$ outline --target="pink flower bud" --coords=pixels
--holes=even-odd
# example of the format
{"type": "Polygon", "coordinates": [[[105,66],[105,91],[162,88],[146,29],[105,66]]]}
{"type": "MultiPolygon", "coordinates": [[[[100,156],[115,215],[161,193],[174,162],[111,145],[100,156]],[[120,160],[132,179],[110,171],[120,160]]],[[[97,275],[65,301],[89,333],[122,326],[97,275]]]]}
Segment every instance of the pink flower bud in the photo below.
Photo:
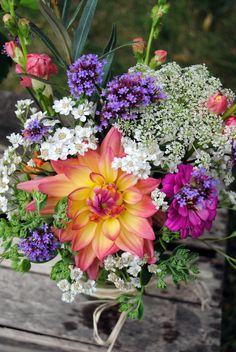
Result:
{"type": "Polygon", "coordinates": [[[157,63],[162,63],[166,62],[167,56],[167,51],[163,50],[156,50],[155,53],[155,61],[159,62],[157,63]]]}
{"type": "Polygon", "coordinates": [[[236,116],[232,116],[228,117],[225,121],[225,125],[229,127],[234,126],[236,126],[236,116]]]}
{"type": "Polygon", "coordinates": [[[218,92],[211,96],[210,96],[207,102],[207,106],[209,111],[213,113],[220,114],[224,113],[226,110],[228,106],[228,102],[227,97],[222,95],[218,92]]]}
{"type": "MultiPolygon", "coordinates": [[[[23,87],[30,87],[28,88],[32,87],[32,81],[30,77],[25,76],[21,76],[20,78],[20,82],[23,87]]],[[[23,71],[20,65],[18,63],[16,66],[16,73],[18,74],[23,72],[23,71]]]]}
{"type": "Polygon", "coordinates": [[[146,47],[146,43],[144,39],[141,37],[137,37],[139,38],[134,38],[133,40],[134,44],[132,46],[133,52],[136,54],[143,54],[144,51],[146,47]]]}
{"type": "Polygon", "coordinates": [[[53,63],[51,58],[46,54],[28,54],[27,56],[27,60],[26,69],[27,73],[38,77],[41,78],[49,79],[51,74],[57,74],[58,70],[56,65],[53,63]]]}
{"type": "Polygon", "coordinates": [[[11,42],[6,42],[4,46],[6,54],[13,59],[15,56],[15,50],[17,46],[18,45],[14,42],[16,41],[9,41],[11,42]]]}

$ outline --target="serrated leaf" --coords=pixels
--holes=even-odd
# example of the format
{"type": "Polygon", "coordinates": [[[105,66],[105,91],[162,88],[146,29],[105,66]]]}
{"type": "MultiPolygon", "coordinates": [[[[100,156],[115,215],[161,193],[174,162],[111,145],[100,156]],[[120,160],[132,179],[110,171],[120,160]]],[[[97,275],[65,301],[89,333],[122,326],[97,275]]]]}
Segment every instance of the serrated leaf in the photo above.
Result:
{"type": "Polygon", "coordinates": [[[114,52],[109,52],[115,48],[117,40],[117,35],[116,26],[117,25],[113,24],[111,35],[107,44],[104,50],[104,55],[107,54],[107,56],[105,56],[107,62],[103,69],[104,74],[103,75],[103,86],[106,86],[107,81],[111,70],[111,66],[114,58],[114,52]]]}
{"type": "Polygon", "coordinates": [[[63,47],[66,54],[66,59],[67,63],[71,64],[71,40],[65,28],[62,23],[56,16],[49,6],[48,6],[41,0],[39,0],[39,7],[41,12],[48,22],[63,47]]]}
{"type": "Polygon", "coordinates": [[[68,30],[69,29],[76,19],[84,2],[84,0],[81,0],[81,1],[74,11],[73,12],[73,13],[66,23],[65,22],[65,26],[68,30]]]}
{"type": "Polygon", "coordinates": [[[75,32],[74,42],[73,49],[73,55],[74,61],[80,56],[84,48],[89,32],[91,26],[92,20],[94,16],[98,0],[87,0],[87,2],[84,8],[77,28],[75,32]]]}
{"type": "Polygon", "coordinates": [[[61,56],[59,52],[56,48],[52,42],[42,31],[38,26],[31,22],[30,25],[31,29],[43,42],[48,48],[51,52],[55,59],[55,60],[59,66],[65,69],[67,68],[67,64],[66,63],[61,56]]]}

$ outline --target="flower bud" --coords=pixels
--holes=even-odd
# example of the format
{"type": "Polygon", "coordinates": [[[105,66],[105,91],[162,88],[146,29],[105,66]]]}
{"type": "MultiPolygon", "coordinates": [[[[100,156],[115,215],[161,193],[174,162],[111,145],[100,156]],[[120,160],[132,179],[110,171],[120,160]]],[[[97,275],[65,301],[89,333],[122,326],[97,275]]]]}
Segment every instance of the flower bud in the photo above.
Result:
{"type": "Polygon", "coordinates": [[[10,14],[5,14],[3,17],[3,21],[5,26],[9,31],[12,35],[16,36],[17,34],[17,27],[15,22],[13,18],[10,14]]]}
{"type": "Polygon", "coordinates": [[[15,41],[9,41],[11,42],[6,42],[4,46],[6,54],[13,59],[16,63],[20,64],[22,63],[23,55],[22,51],[15,41]]]}
{"type": "Polygon", "coordinates": [[[134,54],[143,54],[146,47],[146,43],[144,39],[141,37],[136,37],[138,38],[134,38],[133,41],[132,47],[134,54]]]}
{"type": "Polygon", "coordinates": [[[155,58],[154,56],[155,61],[159,64],[161,64],[165,62],[166,62],[167,56],[167,51],[163,50],[156,50],[155,53],[155,58]]]}
{"type": "Polygon", "coordinates": [[[225,121],[225,125],[229,127],[235,126],[236,128],[236,116],[232,116],[228,117],[225,121]]]}
{"type": "Polygon", "coordinates": [[[228,102],[227,97],[218,92],[211,96],[210,96],[207,102],[207,106],[209,111],[216,114],[221,114],[225,112],[228,106],[228,102]]]}
{"type": "Polygon", "coordinates": [[[27,37],[29,35],[30,29],[29,24],[29,20],[25,19],[26,18],[21,18],[20,20],[19,18],[18,24],[19,30],[21,34],[25,37],[27,37]]]}

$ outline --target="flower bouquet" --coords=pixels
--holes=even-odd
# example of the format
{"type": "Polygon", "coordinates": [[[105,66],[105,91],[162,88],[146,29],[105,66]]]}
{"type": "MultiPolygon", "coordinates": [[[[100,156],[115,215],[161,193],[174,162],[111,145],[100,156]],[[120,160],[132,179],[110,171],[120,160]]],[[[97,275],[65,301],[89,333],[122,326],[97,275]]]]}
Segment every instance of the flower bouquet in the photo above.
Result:
{"type": "MultiPolygon", "coordinates": [[[[21,132],[7,137],[10,143],[0,162],[0,207],[3,214],[0,224],[0,236],[3,250],[1,255],[2,259],[11,261],[14,269],[20,272],[29,272],[32,263],[42,263],[54,260],[50,276],[62,292],[62,300],[71,304],[80,293],[94,297],[113,299],[112,305],[119,304],[122,322],[127,318],[141,319],[144,311],[142,296],[150,282],[160,289],[166,288],[168,275],[176,283],[195,280],[198,276],[197,255],[185,247],[185,239],[189,236],[196,240],[211,228],[219,207],[231,208],[236,202],[236,195],[228,188],[233,181],[232,171],[236,156],[236,113],[235,94],[229,89],[223,88],[219,79],[211,76],[205,64],[182,68],[175,62],[166,63],[168,54],[163,50],[157,50],[152,54],[153,41],[158,35],[163,17],[168,12],[169,6],[165,0],[158,0],[151,13],[151,31],[147,45],[143,38],[137,38],[126,44],[117,47],[115,25],[102,55],[82,54],[97,4],[96,0],[81,1],[74,8],[69,0],[60,5],[53,1],[38,1],[39,9],[62,46],[62,53],[37,25],[20,15],[20,0],[2,0],[3,21],[11,39],[4,46],[4,53],[13,59],[22,86],[26,87],[30,98],[16,103],[16,115],[21,125],[21,132]],[[119,76],[112,75],[111,67],[115,52],[126,45],[131,45],[137,63],[119,76]],[[31,35],[39,37],[50,51],[51,55],[30,53],[31,35]],[[80,18],[78,25],[73,24],[78,14],[80,18]]],[[[236,260],[227,256],[227,260],[235,266],[236,260]]]]}

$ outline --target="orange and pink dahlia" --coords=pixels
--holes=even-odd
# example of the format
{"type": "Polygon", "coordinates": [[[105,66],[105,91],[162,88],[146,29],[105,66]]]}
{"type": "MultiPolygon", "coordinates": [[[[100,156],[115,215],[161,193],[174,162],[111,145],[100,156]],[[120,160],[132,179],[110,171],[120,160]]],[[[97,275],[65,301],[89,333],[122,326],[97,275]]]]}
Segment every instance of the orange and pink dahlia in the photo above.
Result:
{"type": "MultiPolygon", "coordinates": [[[[151,200],[150,194],[161,182],[151,177],[145,180],[139,180],[136,176],[112,168],[113,157],[121,157],[123,153],[121,142],[121,135],[118,130],[112,128],[96,151],[89,150],[85,155],[63,161],[52,161],[51,163],[57,175],[34,180],[19,184],[17,188],[32,192],[33,188],[49,196],[43,213],[52,213],[55,205],[61,197],[68,197],[68,216],[71,220],[66,224],[64,229],[58,231],[58,236],[61,242],[71,241],[73,251],[78,252],[76,259],[76,264],[80,269],[89,273],[90,277],[96,277],[98,266],[107,255],[123,250],[142,257],[146,254],[152,263],[153,257],[153,242],[155,234],[151,225],[151,217],[156,213],[156,209],[151,200]]],[[[30,203],[28,210],[34,210],[34,203],[30,203]]]]}

